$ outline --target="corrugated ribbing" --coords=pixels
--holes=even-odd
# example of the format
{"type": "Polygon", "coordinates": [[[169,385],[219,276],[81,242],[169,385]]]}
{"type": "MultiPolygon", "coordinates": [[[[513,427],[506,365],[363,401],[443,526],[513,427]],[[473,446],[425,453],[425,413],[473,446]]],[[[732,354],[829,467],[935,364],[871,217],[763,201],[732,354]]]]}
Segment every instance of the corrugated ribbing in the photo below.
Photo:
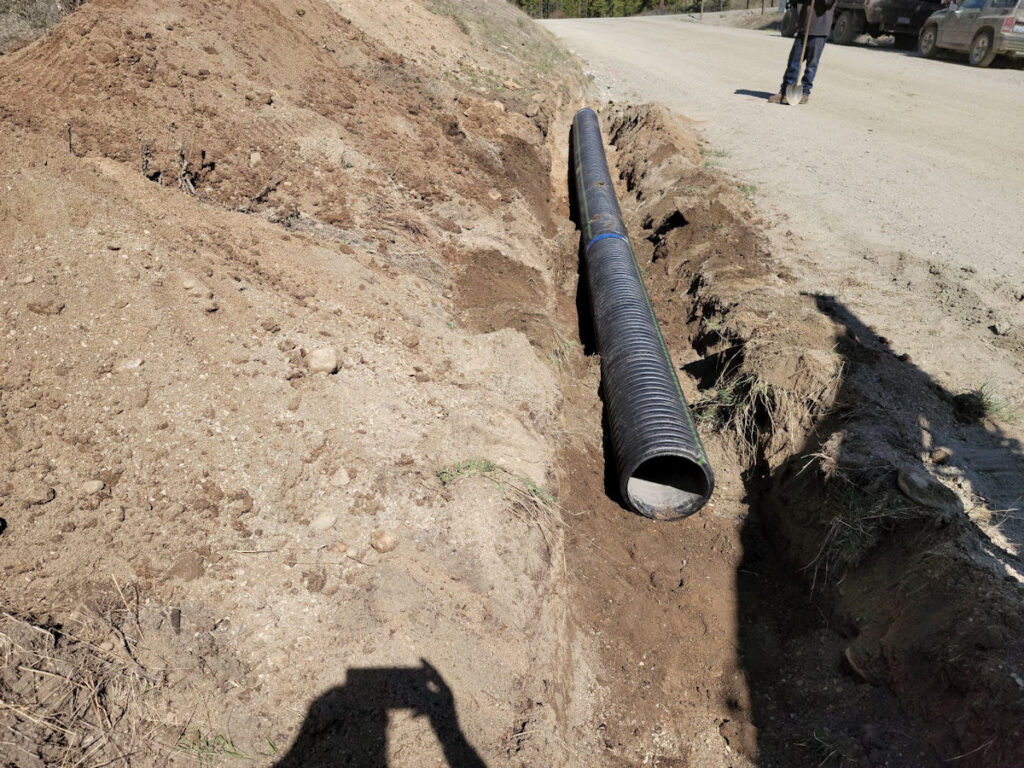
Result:
{"type": "Polygon", "coordinates": [[[571,139],[576,201],[601,366],[603,390],[622,497],[633,510],[650,517],[661,519],[684,517],[698,511],[712,494],[714,478],[684,398],[631,248],[606,161],[598,119],[593,110],[583,109],[574,118],[571,139]]]}

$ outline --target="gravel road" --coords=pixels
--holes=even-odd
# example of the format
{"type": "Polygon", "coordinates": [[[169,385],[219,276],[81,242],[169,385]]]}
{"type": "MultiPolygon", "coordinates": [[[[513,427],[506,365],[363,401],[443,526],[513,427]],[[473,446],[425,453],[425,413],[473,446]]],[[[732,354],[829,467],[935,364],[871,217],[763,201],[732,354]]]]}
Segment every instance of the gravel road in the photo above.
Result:
{"type": "Polygon", "coordinates": [[[602,99],[660,102],[696,121],[708,144],[707,159],[743,183],[766,220],[775,251],[801,276],[801,290],[834,294],[944,385],[955,391],[990,383],[1023,408],[1021,337],[1024,328],[1024,244],[1020,203],[1024,196],[1024,70],[1014,65],[974,70],[958,59],[929,60],[883,47],[827,45],[809,105],[788,107],[766,104],[766,98],[778,89],[791,42],[771,31],[698,24],[687,16],[544,21],[582,59],[602,99]]]}
{"type": "Polygon", "coordinates": [[[583,58],[606,98],[659,101],[702,123],[703,133],[714,148],[729,154],[714,161],[756,189],[756,195],[790,216],[792,228],[824,244],[837,237],[847,242],[838,250],[853,252],[860,246],[897,251],[975,268],[993,278],[1024,282],[1024,241],[1020,205],[1024,190],[1024,70],[1016,68],[973,69],[958,61],[928,60],[885,48],[829,45],[824,52],[811,102],[803,108],[768,105],[764,99],[778,89],[791,42],[775,32],[703,25],[676,16],[549,21],[544,24],[583,58]]]}

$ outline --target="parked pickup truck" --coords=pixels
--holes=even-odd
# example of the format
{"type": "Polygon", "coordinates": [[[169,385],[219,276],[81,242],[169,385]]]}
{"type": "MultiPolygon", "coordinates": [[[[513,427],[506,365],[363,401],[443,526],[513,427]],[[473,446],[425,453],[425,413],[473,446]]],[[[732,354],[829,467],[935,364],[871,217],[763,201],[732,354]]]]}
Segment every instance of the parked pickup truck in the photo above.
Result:
{"type": "MultiPolygon", "coordinates": [[[[861,34],[868,34],[872,36],[893,35],[897,47],[907,50],[916,48],[919,34],[926,20],[936,11],[946,7],[947,3],[940,0],[837,0],[831,41],[841,44],[848,44],[861,34]]],[[[780,29],[783,35],[791,37],[798,33],[798,10],[792,2],[785,13],[780,29]]]]}
{"type": "Polygon", "coordinates": [[[987,67],[1000,55],[1019,58],[1024,56],[1024,0],[961,0],[958,6],[935,13],[926,20],[920,36],[918,50],[925,57],[932,58],[938,54],[939,49],[964,52],[968,53],[968,61],[972,66],[987,67]]]}

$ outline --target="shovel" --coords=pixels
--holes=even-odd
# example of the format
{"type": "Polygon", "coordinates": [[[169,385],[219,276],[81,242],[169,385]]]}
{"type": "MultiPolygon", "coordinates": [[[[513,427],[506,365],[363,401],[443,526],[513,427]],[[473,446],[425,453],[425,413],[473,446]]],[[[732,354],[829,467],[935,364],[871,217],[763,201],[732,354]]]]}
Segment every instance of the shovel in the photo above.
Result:
{"type": "Polygon", "coordinates": [[[801,54],[800,66],[798,70],[798,76],[795,82],[787,87],[785,95],[789,105],[798,105],[803,94],[801,82],[806,67],[807,51],[807,44],[813,11],[813,0],[806,5],[808,5],[807,17],[803,37],[803,42],[801,54]]]}

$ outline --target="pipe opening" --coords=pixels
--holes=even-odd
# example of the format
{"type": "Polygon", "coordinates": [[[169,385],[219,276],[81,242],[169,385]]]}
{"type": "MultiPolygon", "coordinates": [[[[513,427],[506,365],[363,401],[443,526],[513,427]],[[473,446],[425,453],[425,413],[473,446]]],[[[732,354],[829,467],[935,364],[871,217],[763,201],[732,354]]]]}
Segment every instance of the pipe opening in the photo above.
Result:
{"type": "Polygon", "coordinates": [[[626,494],[631,505],[643,515],[658,519],[671,519],[684,517],[694,513],[704,504],[711,492],[710,481],[704,469],[696,462],[681,456],[664,455],[654,457],[642,463],[631,473],[626,483],[626,494]]]}

